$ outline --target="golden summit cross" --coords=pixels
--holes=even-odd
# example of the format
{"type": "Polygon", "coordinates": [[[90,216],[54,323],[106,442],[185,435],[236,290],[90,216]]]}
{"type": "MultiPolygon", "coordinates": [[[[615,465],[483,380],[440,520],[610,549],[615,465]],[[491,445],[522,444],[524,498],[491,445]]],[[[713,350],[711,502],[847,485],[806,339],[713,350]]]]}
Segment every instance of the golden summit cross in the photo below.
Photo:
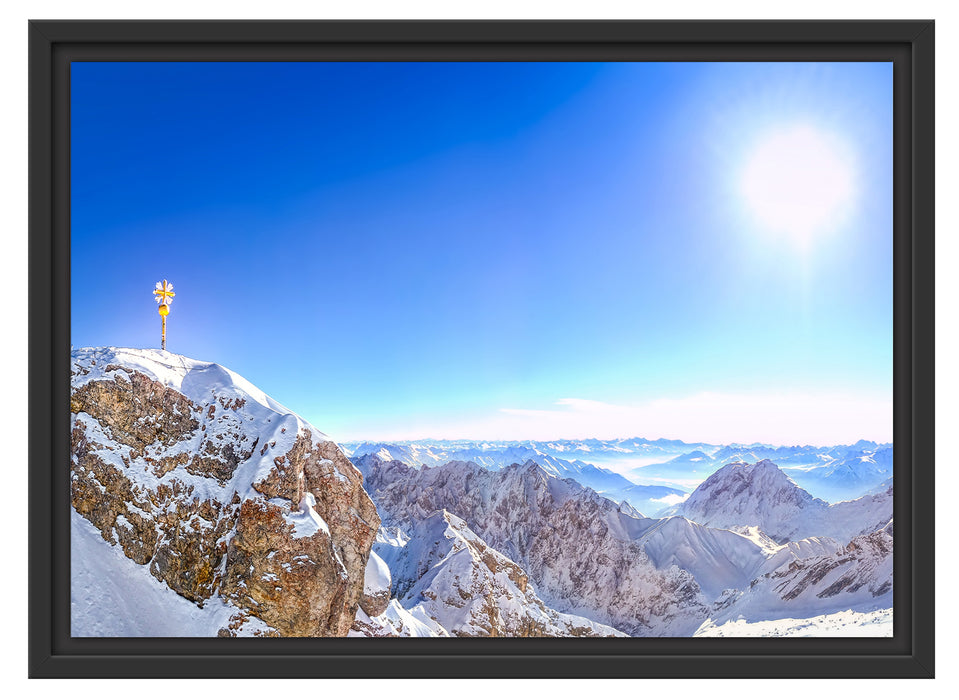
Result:
{"type": "Polygon", "coordinates": [[[166,335],[166,318],[170,311],[169,306],[175,294],[173,291],[173,285],[165,279],[161,282],[157,282],[153,291],[155,297],[155,301],[159,304],[158,311],[162,320],[161,348],[165,351],[166,335]]]}

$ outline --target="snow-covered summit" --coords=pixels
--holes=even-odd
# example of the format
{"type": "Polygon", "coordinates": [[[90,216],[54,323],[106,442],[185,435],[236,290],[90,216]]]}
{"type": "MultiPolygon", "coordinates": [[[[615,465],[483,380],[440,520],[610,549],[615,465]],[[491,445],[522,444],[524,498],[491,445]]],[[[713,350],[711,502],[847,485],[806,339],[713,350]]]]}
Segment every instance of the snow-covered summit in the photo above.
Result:
{"type": "Polygon", "coordinates": [[[218,400],[237,399],[250,401],[254,404],[247,409],[255,413],[251,418],[292,417],[303,427],[309,427],[315,439],[329,439],[325,434],[270,397],[251,382],[233,371],[214,362],[198,360],[164,350],[114,347],[83,347],[71,352],[72,386],[76,388],[93,381],[113,378],[118,371],[125,373],[137,371],[154,381],[185,396],[193,402],[207,403],[214,394],[218,400]]]}
{"type": "Polygon", "coordinates": [[[847,543],[852,537],[881,528],[892,518],[892,488],[880,494],[832,505],[811,495],[801,488],[772,461],[765,459],[755,463],[735,462],[722,467],[705,480],[675,512],[703,525],[726,528],[754,526],[780,543],[816,536],[831,537],[847,543]]]}

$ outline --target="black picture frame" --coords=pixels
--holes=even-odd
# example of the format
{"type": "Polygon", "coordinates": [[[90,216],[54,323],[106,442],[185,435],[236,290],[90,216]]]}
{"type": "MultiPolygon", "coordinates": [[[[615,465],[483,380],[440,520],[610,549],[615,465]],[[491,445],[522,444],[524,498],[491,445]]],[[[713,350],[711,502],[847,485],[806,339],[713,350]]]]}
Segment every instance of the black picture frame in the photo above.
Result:
{"type": "Polygon", "coordinates": [[[484,677],[693,677],[934,677],[934,21],[33,21],[29,23],[29,676],[34,677],[155,677],[161,660],[163,677],[476,677],[480,663],[484,677]],[[69,481],[70,222],[69,101],[70,64],[75,61],[158,60],[347,60],[463,60],[892,61],[894,74],[894,290],[895,636],[891,638],[722,639],[80,639],[69,635],[69,481]]]}

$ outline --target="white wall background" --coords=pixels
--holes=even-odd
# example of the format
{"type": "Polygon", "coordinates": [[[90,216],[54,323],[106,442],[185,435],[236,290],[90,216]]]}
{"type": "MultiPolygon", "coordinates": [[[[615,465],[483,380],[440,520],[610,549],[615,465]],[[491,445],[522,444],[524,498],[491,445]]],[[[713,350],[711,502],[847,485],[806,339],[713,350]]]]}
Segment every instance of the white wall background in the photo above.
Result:
{"type": "Polygon", "coordinates": [[[959,367],[956,361],[959,240],[957,233],[957,138],[959,2],[807,0],[801,3],[751,0],[682,0],[647,2],[600,0],[534,2],[530,0],[398,1],[312,2],[289,0],[214,2],[210,0],[144,0],[136,3],[117,0],[87,0],[83,2],[6,0],[0,8],[0,70],[2,90],[0,141],[0,210],[2,214],[0,271],[5,301],[0,309],[0,369],[3,373],[0,406],[4,462],[0,495],[3,553],[2,598],[2,679],[6,698],[51,692],[76,698],[139,696],[161,698],[177,692],[242,698],[270,694],[307,693],[344,698],[456,696],[460,698],[489,698],[504,692],[516,697],[549,695],[580,697],[616,693],[633,696],[745,698],[763,696],[779,698],[822,697],[892,698],[921,693],[927,697],[945,697],[957,679],[956,605],[955,506],[957,479],[955,436],[959,367]],[[937,680],[916,686],[908,681],[697,681],[685,680],[460,682],[384,681],[369,680],[316,682],[296,685],[269,681],[166,681],[36,681],[26,686],[26,463],[24,424],[26,401],[27,116],[27,19],[873,19],[936,19],[937,56],[937,550],[937,680]]]}

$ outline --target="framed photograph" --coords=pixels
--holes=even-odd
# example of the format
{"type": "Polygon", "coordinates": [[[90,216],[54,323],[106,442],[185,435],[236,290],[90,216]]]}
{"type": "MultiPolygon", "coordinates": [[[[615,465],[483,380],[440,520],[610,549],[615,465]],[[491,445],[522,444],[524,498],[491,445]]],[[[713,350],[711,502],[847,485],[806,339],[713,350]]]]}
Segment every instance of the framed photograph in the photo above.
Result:
{"type": "Polygon", "coordinates": [[[933,677],[934,292],[934,25],[933,21],[592,22],[217,22],[39,21],[30,23],[30,165],[29,652],[31,677],[151,677],[161,659],[168,677],[473,677],[561,677],[933,677]]]}

